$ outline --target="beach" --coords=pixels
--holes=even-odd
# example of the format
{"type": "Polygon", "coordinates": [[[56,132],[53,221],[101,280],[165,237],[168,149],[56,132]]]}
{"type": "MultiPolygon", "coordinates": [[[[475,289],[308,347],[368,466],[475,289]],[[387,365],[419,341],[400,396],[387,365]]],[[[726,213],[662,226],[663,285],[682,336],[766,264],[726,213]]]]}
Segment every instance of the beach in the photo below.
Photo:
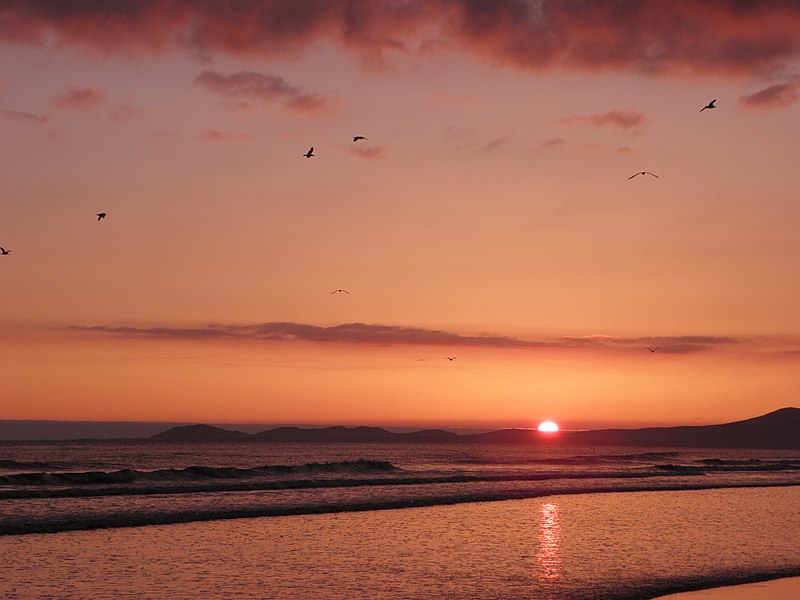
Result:
{"type": "Polygon", "coordinates": [[[58,598],[173,598],[186,597],[245,598],[482,598],[621,599],[650,598],[682,590],[737,583],[755,578],[800,576],[800,528],[792,508],[800,504],[800,487],[586,494],[405,509],[228,520],[184,524],[0,537],[0,551],[6,559],[0,594],[9,599],[58,598]]]}
{"type": "Polygon", "coordinates": [[[794,600],[800,597],[800,578],[794,577],[733,586],[728,586],[668,595],[662,597],[671,600],[794,600]]]}

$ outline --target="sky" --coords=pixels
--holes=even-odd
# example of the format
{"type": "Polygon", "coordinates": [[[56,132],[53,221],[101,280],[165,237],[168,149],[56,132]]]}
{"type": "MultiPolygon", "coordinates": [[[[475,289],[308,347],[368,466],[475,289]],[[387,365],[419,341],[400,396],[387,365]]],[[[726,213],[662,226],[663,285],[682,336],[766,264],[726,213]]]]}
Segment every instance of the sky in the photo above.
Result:
{"type": "Polygon", "coordinates": [[[800,168],[800,4],[786,2],[465,0],[283,1],[0,1],[0,245],[10,253],[0,257],[0,419],[116,420],[472,427],[533,426],[548,418],[568,428],[722,423],[798,405],[800,390],[800,168]]]}

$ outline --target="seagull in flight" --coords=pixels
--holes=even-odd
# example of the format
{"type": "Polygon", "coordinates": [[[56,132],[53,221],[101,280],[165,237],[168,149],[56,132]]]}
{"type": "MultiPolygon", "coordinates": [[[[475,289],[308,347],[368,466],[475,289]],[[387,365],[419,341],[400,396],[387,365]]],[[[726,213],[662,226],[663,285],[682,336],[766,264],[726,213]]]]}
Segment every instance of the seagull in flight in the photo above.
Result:
{"type": "Polygon", "coordinates": [[[353,137],[353,142],[356,142],[360,140],[365,140],[369,139],[364,136],[358,135],[353,137]]]}
{"type": "Polygon", "coordinates": [[[652,348],[648,347],[647,349],[652,353],[655,353],[656,352],[656,348],[652,348]]]}
{"type": "Polygon", "coordinates": [[[303,156],[307,158],[311,158],[311,157],[315,156],[313,152],[314,152],[314,148],[312,145],[306,153],[301,156],[303,156]]]}
{"type": "Polygon", "coordinates": [[[638,172],[628,178],[629,180],[639,175],[644,175],[648,174],[654,177],[658,178],[660,177],[651,172],[644,171],[642,172],[638,172]]]}
{"type": "Polygon", "coordinates": [[[705,106],[701,109],[700,108],[700,112],[707,109],[714,109],[716,108],[715,103],[717,100],[715,99],[711,101],[705,106]]]}
{"type": "Polygon", "coordinates": [[[0,247],[0,255],[9,255],[10,253],[10,251],[2,247],[0,247]]]}
{"type": "Polygon", "coordinates": [[[451,362],[453,361],[457,358],[455,357],[445,357],[451,362]]]}
{"type": "Polygon", "coordinates": [[[101,212],[96,214],[98,222],[106,217],[106,213],[105,212],[101,212]]]}
{"type": "Polygon", "coordinates": [[[350,295],[350,292],[344,289],[338,289],[333,291],[332,290],[331,294],[341,293],[345,293],[349,295],[350,295]]]}

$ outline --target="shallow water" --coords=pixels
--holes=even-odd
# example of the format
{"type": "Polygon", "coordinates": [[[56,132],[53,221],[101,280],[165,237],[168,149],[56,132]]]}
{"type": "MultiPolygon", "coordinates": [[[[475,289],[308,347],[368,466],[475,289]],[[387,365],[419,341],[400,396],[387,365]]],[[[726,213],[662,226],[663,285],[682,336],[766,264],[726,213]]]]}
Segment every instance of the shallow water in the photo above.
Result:
{"type": "Polygon", "coordinates": [[[545,446],[410,444],[159,444],[110,442],[86,444],[0,444],[0,535],[202,521],[227,518],[339,512],[540,497],[545,495],[634,490],[659,490],[800,484],[800,451],[591,448],[545,446]]]}
{"type": "Polygon", "coordinates": [[[773,576],[800,574],[800,518],[800,487],[586,494],[522,500],[349,513],[230,520],[186,524],[0,537],[0,552],[4,557],[0,594],[6,598],[383,598],[600,599],[647,598],[667,592],[773,576]]]}

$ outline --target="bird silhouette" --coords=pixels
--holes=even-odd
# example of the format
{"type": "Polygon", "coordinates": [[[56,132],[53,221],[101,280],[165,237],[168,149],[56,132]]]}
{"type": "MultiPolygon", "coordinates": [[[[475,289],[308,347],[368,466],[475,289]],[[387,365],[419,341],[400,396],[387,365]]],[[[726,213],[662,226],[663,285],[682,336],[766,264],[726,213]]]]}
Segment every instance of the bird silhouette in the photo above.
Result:
{"type": "Polygon", "coordinates": [[[315,156],[313,152],[314,152],[314,147],[312,146],[306,153],[301,156],[303,156],[307,158],[311,158],[311,157],[315,156]]]}
{"type": "Polygon", "coordinates": [[[353,142],[356,142],[360,140],[365,140],[369,139],[364,136],[358,135],[353,137],[353,142]]]}
{"type": "Polygon", "coordinates": [[[96,214],[98,222],[106,217],[106,213],[105,212],[101,212],[96,214]]]}
{"type": "Polygon", "coordinates": [[[715,103],[717,100],[715,99],[711,101],[707,104],[707,105],[700,109],[700,112],[707,109],[714,109],[716,108],[715,103]]]}
{"type": "Polygon", "coordinates": [[[452,362],[453,361],[457,358],[455,357],[446,357],[448,360],[452,362]]]}
{"type": "Polygon", "coordinates": [[[660,177],[654,174],[655,173],[649,172],[644,171],[642,172],[638,172],[628,178],[629,180],[639,175],[644,175],[648,174],[654,177],[658,178],[660,177]]]}
{"type": "Polygon", "coordinates": [[[655,353],[656,352],[656,348],[652,348],[648,347],[647,349],[652,353],[655,353]]]}
{"type": "Polygon", "coordinates": [[[342,293],[350,294],[350,292],[344,289],[338,289],[333,291],[332,290],[331,294],[342,293]]]}
{"type": "Polygon", "coordinates": [[[9,255],[10,253],[10,251],[5,249],[5,248],[0,247],[0,255],[9,255]]]}

